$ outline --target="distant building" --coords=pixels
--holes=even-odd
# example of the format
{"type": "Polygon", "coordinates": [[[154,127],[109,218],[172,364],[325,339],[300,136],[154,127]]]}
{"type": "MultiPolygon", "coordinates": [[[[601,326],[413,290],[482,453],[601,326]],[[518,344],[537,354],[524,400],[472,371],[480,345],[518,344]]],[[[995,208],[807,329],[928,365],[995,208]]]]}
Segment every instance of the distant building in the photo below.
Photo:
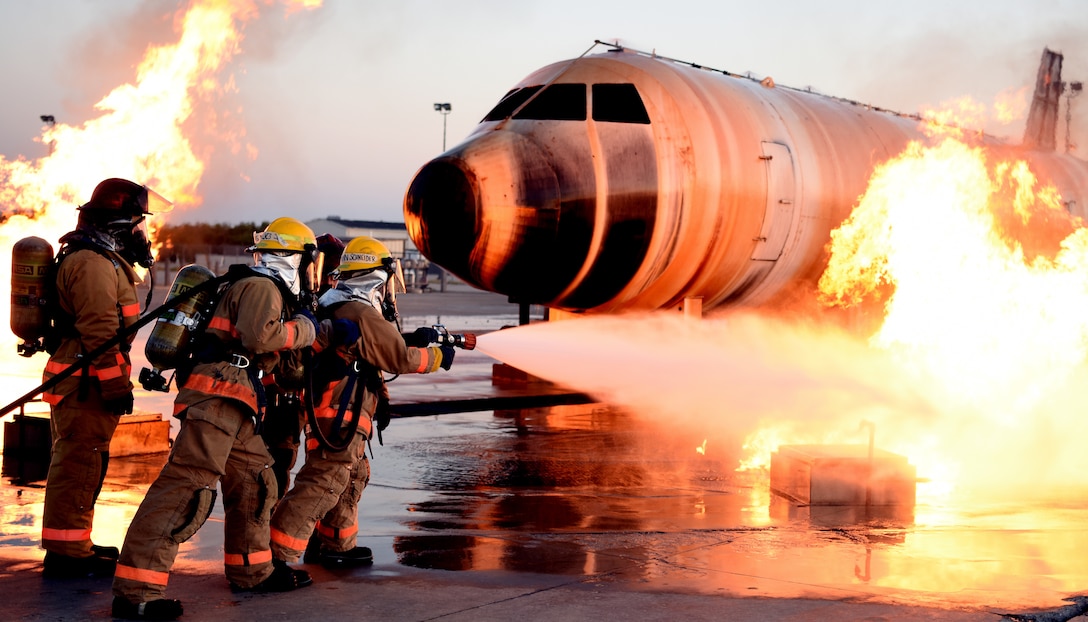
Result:
{"type": "Polygon", "coordinates": [[[338,216],[329,216],[323,219],[310,220],[305,223],[317,235],[328,233],[334,235],[346,243],[357,236],[367,236],[375,238],[385,244],[393,256],[403,259],[414,259],[420,257],[420,253],[409,237],[404,222],[393,222],[345,219],[338,216]]]}

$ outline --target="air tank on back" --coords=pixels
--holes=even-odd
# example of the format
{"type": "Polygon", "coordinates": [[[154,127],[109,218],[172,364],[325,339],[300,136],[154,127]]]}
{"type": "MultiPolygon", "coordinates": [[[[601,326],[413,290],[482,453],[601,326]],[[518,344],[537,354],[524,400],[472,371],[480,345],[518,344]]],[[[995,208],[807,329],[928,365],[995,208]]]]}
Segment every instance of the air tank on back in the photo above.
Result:
{"type": "MultiPolygon", "coordinates": [[[[873,109],[855,103],[638,52],[620,49],[548,65],[528,76],[509,92],[464,141],[425,165],[416,174],[405,195],[404,210],[409,235],[423,255],[475,287],[508,295],[512,301],[571,311],[601,312],[675,307],[688,297],[701,297],[704,310],[726,305],[762,305],[790,299],[814,285],[826,263],[825,245],[866,188],[875,166],[899,154],[909,141],[923,138],[918,118],[873,109]]],[[[1083,211],[1088,204],[1088,163],[1069,156],[1023,153],[1043,182],[1053,182],[1071,207],[1083,211]]]]}
{"type": "MultiPolygon", "coordinates": [[[[214,289],[208,289],[194,295],[161,314],[157,319],[145,345],[145,356],[152,367],[142,369],[139,378],[144,390],[168,391],[169,383],[163,376],[162,371],[176,368],[185,363],[190,353],[192,334],[210,314],[209,304],[215,294],[214,289]]],[[[183,266],[177,273],[167,296],[168,302],[214,278],[216,273],[205,267],[197,264],[183,266]]]]}
{"type": "Polygon", "coordinates": [[[12,248],[10,327],[13,333],[24,341],[16,347],[21,356],[30,356],[44,349],[43,342],[52,327],[47,307],[48,299],[47,290],[56,286],[49,281],[52,274],[50,268],[54,259],[53,248],[45,239],[30,235],[16,242],[12,248]]]}

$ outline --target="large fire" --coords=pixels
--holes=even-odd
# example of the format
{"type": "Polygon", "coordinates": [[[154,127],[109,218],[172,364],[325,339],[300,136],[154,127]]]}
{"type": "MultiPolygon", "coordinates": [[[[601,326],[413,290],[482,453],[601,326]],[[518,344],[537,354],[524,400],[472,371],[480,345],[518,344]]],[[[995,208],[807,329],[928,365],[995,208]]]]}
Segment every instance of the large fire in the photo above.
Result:
{"type": "MultiPolygon", "coordinates": [[[[4,217],[0,230],[0,245],[7,250],[22,237],[34,235],[45,239],[57,249],[57,239],[76,225],[76,207],[86,201],[97,182],[110,177],[126,178],[147,185],[183,209],[201,204],[200,185],[208,156],[207,149],[196,150],[186,132],[195,131],[190,120],[198,107],[214,105],[218,97],[234,88],[228,64],[241,50],[244,23],[257,17],[261,6],[277,4],[271,0],[190,0],[174,15],[176,42],[148,48],[132,82],[115,88],[94,106],[102,114],[81,124],[51,123],[44,127],[39,141],[49,146],[50,155],[37,159],[0,157],[0,208],[4,217]]],[[[6,329],[0,339],[0,357],[15,357],[15,337],[6,329]]],[[[288,12],[319,7],[322,0],[282,0],[288,12]]],[[[9,291],[10,253],[0,255],[0,287],[9,291]]],[[[9,324],[9,305],[0,305],[0,324],[9,324]]],[[[219,128],[219,140],[233,140],[227,128],[219,128]]],[[[161,219],[149,219],[150,234],[162,224],[161,219]]],[[[34,364],[33,376],[40,378],[40,366],[34,364]]],[[[5,369],[18,369],[17,365],[5,364],[5,369]]],[[[213,110],[204,116],[217,119],[213,110]]]]}
{"type": "Polygon", "coordinates": [[[989,160],[984,150],[949,138],[932,148],[913,143],[904,154],[882,166],[850,219],[833,234],[831,261],[819,285],[827,304],[851,304],[888,290],[884,321],[870,342],[903,358],[904,363],[927,375],[950,398],[968,406],[990,406],[1001,419],[1020,417],[1085,359],[1088,342],[1088,320],[1080,311],[1088,300],[1087,228],[1064,209],[1053,187],[1040,188],[1024,161],[989,160]]]}
{"type": "Polygon", "coordinates": [[[1041,185],[1023,160],[968,143],[961,137],[946,136],[929,146],[913,142],[903,154],[878,167],[852,216],[832,235],[830,263],[819,284],[825,305],[850,305],[879,299],[883,307],[883,321],[868,342],[893,356],[906,371],[906,380],[940,406],[941,416],[924,430],[884,429],[905,446],[903,451],[948,483],[952,473],[966,471],[993,481],[1018,480],[1016,472],[1044,473],[1061,482],[1081,484],[1079,451],[1062,441],[1080,430],[1078,401],[1084,397],[1076,388],[1082,377],[1088,351],[1088,319],[1082,311],[1088,301],[1088,229],[1081,220],[1069,214],[1054,187],[1041,185]],[[924,446],[939,436],[955,441],[935,444],[944,455],[929,455],[924,446]],[[1033,467],[1024,472],[1024,459],[1033,467]],[[982,463],[970,458],[986,456],[982,463]]]}

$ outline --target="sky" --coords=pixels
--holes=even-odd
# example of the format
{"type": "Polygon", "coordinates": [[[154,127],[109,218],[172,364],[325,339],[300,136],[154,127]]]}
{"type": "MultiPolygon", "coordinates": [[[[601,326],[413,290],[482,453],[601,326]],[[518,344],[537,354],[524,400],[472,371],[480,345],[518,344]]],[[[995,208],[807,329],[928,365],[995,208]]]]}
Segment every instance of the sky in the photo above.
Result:
{"type": "MultiPolygon", "coordinates": [[[[1088,82],[1088,0],[918,0],[908,3],[784,0],[747,1],[546,0],[391,0],[385,1],[325,0],[322,7],[285,16],[282,5],[260,1],[261,16],[246,23],[242,51],[230,65],[237,91],[221,103],[244,128],[247,148],[236,153],[222,146],[208,152],[208,167],[199,185],[200,206],[172,212],[170,222],[259,223],[285,214],[307,220],[329,217],[403,222],[402,199],[415,171],[442,151],[443,137],[450,148],[464,138],[502,95],[529,73],[547,64],[579,56],[600,39],[731,72],[773,77],[774,81],[912,114],[967,95],[987,105],[1004,93],[1032,88],[1044,47],[1064,53],[1064,80],[1088,82]],[[436,102],[449,102],[452,110],[446,119],[433,109],[436,102]]],[[[44,157],[39,116],[50,113],[60,122],[76,126],[99,115],[92,106],[117,86],[135,80],[135,69],[148,46],[175,42],[168,16],[186,4],[164,0],[0,0],[0,80],[0,155],[9,160],[44,157]]],[[[1074,102],[1074,139],[1088,155],[1088,96],[1074,102]]],[[[985,128],[1020,141],[1023,119],[1009,126],[985,128]]]]}

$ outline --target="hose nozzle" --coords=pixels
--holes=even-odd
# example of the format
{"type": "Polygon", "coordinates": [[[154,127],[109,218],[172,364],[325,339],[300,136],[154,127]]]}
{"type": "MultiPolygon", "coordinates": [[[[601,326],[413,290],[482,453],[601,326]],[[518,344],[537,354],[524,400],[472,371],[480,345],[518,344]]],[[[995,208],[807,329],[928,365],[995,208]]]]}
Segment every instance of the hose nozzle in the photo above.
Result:
{"type": "Polygon", "coordinates": [[[437,343],[441,345],[457,347],[468,350],[474,349],[476,345],[476,335],[471,333],[459,334],[450,333],[442,324],[437,324],[432,326],[439,336],[437,343]]]}

